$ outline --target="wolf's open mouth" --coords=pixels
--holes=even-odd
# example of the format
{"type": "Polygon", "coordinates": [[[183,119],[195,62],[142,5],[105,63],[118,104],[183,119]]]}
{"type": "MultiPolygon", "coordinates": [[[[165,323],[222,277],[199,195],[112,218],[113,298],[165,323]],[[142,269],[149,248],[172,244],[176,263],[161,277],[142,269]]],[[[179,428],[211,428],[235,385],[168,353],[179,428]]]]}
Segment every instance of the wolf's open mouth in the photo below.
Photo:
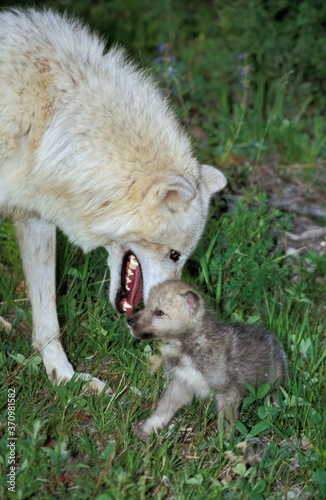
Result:
{"type": "Polygon", "coordinates": [[[121,277],[121,287],[117,295],[117,309],[121,312],[126,312],[127,317],[128,317],[141,300],[143,293],[143,278],[140,264],[135,255],[129,250],[125,255],[122,262],[121,277]]]}

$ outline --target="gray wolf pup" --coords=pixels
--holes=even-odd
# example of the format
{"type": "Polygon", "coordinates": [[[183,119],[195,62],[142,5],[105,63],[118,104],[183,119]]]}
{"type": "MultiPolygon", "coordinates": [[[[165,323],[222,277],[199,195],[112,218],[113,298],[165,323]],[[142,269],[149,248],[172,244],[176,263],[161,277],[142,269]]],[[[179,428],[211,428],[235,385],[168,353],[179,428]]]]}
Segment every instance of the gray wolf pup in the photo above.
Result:
{"type": "Polygon", "coordinates": [[[168,280],[152,289],[146,306],[143,310],[129,316],[127,321],[133,336],[139,339],[154,339],[163,341],[161,348],[165,370],[169,380],[168,386],[153,415],[140,426],[140,435],[144,438],[153,431],[166,425],[180,408],[191,403],[194,395],[200,398],[207,398],[214,390],[218,416],[218,427],[222,422],[229,424],[239,417],[239,407],[245,393],[245,384],[258,386],[266,382],[270,384],[272,390],[287,381],[287,361],[285,353],[280,343],[271,333],[262,327],[237,323],[222,323],[214,320],[203,300],[197,292],[182,281],[168,280]]]}
{"type": "MultiPolygon", "coordinates": [[[[179,277],[183,266],[201,236],[206,219],[211,195],[225,187],[225,176],[213,167],[199,165],[193,154],[189,140],[150,77],[129,62],[121,49],[113,48],[107,52],[103,41],[76,20],[71,20],[50,10],[43,11],[14,9],[0,12],[0,213],[14,218],[33,313],[33,345],[40,351],[49,378],[58,382],[71,379],[74,371],[61,346],[55,299],[55,243],[57,226],[86,252],[101,246],[109,250],[108,264],[110,268],[110,301],[118,311],[130,313],[144,296],[145,302],[151,288],[165,279],[179,277]]],[[[94,390],[101,391],[105,384],[84,373],[94,390]]]]}

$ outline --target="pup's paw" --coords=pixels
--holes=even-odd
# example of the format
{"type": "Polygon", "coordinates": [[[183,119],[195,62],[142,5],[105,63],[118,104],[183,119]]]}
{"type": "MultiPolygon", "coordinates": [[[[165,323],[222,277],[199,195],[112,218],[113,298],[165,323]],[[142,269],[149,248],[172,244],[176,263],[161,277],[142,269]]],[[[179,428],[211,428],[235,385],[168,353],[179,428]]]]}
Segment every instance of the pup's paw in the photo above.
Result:
{"type": "Polygon", "coordinates": [[[236,448],[240,449],[242,454],[244,463],[250,466],[258,466],[261,461],[265,458],[267,451],[267,445],[260,438],[255,437],[239,442],[236,446],[236,448]]]}
{"type": "Polygon", "coordinates": [[[145,423],[139,424],[136,425],[133,431],[135,435],[139,437],[144,442],[148,440],[153,431],[153,430],[146,429],[146,421],[145,423]]]}

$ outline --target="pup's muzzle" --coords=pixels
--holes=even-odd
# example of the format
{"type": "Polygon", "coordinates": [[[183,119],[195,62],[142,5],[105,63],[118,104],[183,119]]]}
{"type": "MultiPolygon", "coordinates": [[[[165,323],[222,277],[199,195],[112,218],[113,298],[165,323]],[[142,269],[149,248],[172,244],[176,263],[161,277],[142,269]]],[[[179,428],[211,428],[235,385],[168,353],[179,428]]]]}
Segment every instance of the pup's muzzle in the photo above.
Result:
{"type": "Polygon", "coordinates": [[[128,324],[130,328],[132,328],[135,322],[135,320],[132,314],[131,317],[130,315],[127,319],[127,324],[128,324]]]}
{"type": "Polygon", "coordinates": [[[143,331],[140,326],[139,323],[135,317],[138,313],[130,315],[127,319],[127,323],[129,327],[131,334],[136,338],[140,340],[152,339],[154,337],[152,333],[147,331],[143,331]]]}

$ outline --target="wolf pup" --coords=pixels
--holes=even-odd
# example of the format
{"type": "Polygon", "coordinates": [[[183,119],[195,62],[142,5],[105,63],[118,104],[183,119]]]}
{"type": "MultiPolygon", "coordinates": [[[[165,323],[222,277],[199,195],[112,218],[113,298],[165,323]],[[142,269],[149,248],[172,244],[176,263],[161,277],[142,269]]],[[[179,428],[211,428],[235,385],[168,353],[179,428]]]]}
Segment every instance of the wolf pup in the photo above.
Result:
{"type": "MultiPolygon", "coordinates": [[[[57,226],[86,252],[104,246],[109,254],[111,304],[119,311],[130,313],[143,296],[146,302],[150,289],[165,279],[179,277],[184,264],[199,240],[207,217],[210,197],[225,186],[226,180],[223,174],[213,167],[199,165],[192,153],[190,141],[151,78],[127,60],[122,50],[115,47],[106,52],[105,43],[79,22],[50,10],[15,9],[0,12],[0,213],[14,218],[32,308],[33,324],[33,346],[40,351],[49,378],[57,382],[71,379],[74,373],[60,342],[60,332],[56,310],[55,279],[55,243],[57,226]]],[[[94,390],[100,391],[105,387],[101,381],[84,373],[94,390]]]]}
{"type": "Polygon", "coordinates": [[[139,339],[156,339],[165,342],[161,348],[166,373],[169,379],[169,384],[153,415],[140,426],[139,433],[144,438],[152,432],[165,426],[179,409],[192,401],[194,395],[200,398],[207,398],[212,390],[215,394],[215,398],[218,414],[218,427],[223,421],[226,426],[238,418],[240,404],[245,394],[244,384],[258,386],[266,382],[270,384],[272,390],[287,381],[287,358],[279,341],[268,331],[262,327],[237,323],[223,323],[214,320],[200,295],[183,281],[169,280],[152,288],[146,308],[128,317],[127,321],[133,336],[139,339]]]}

